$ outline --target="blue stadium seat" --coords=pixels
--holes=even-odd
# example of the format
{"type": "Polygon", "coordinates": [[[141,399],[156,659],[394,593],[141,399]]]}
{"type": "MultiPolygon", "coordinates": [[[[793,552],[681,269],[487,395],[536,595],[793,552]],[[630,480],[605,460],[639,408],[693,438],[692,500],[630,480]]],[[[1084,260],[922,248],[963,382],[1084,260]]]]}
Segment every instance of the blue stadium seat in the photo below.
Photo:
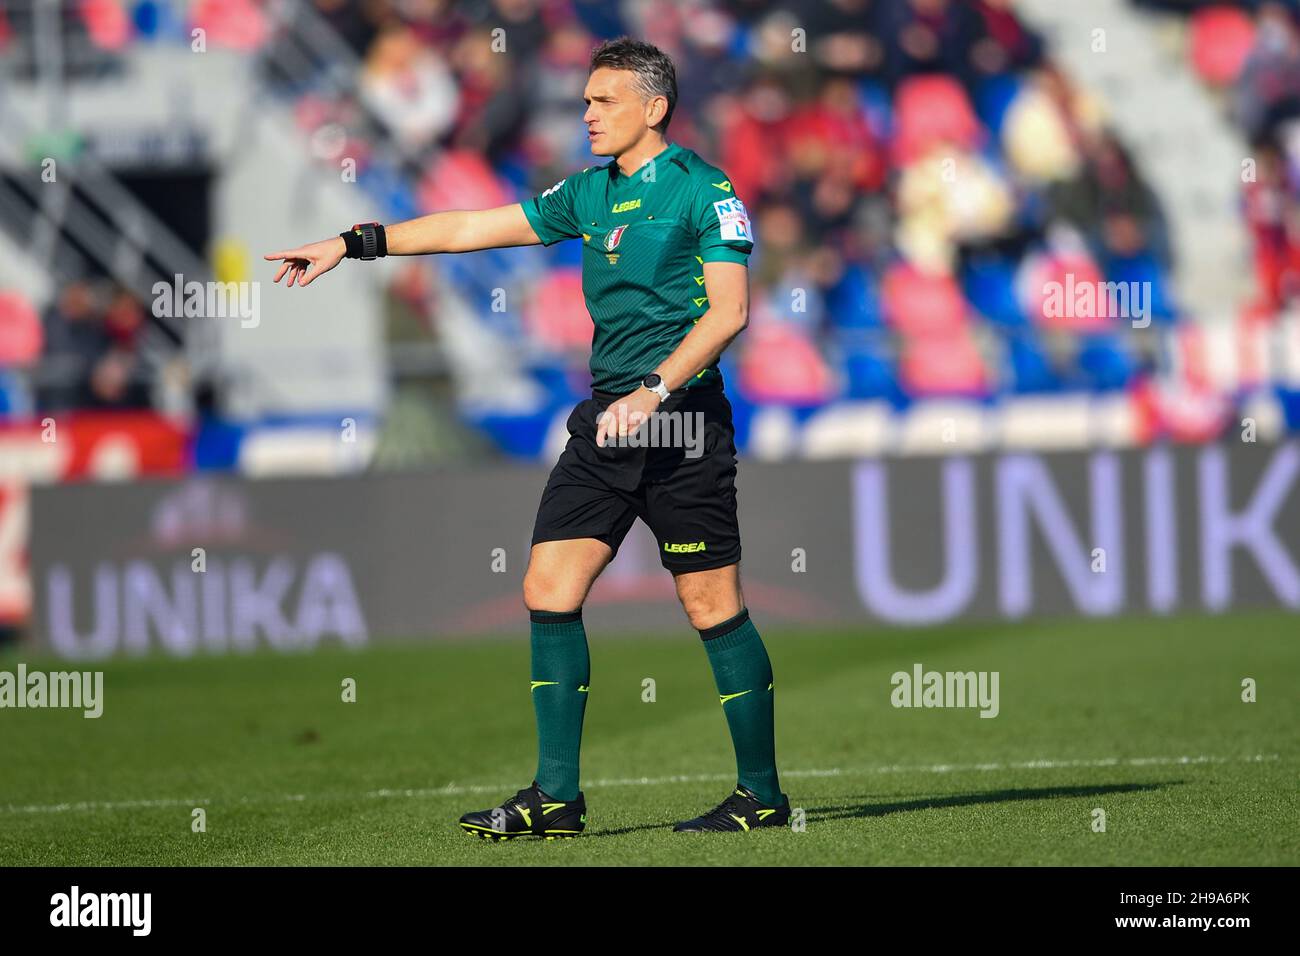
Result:
{"type": "Polygon", "coordinates": [[[1150,300],[1146,303],[1153,325],[1168,325],[1177,321],[1177,308],[1171,296],[1167,279],[1153,255],[1145,253],[1130,257],[1111,256],[1105,263],[1107,281],[1131,283],[1149,283],[1150,300]]]}
{"type": "Polygon", "coordinates": [[[991,322],[1009,329],[1027,328],[1028,318],[1018,302],[1015,290],[1015,263],[999,256],[979,256],[970,259],[963,270],[962,279],[964,294],[977,311],[991,322]]]}
{"type": "Polygon", "coordinates": [[[845,381],[845,398],[860,400],[884,398],[897,403],[902,394],[898,382],[893,360],[883,339],[874,337],[856,343],[842,349],[841,372],[845,381]]]}
{"type": "Polygon", "coordinates": [[[1005,339],[1011,374],[1011,389],[1014,393],[1025,394],[1060,391],[1062,383],[1037,339],[1036,333],[1027,329],[1008,332],[1005,339]]]}
{"type": "Polygon", "coordinates": [[[1283,412],[1287,430],[1293,434],[1300,433],[1300,390],[1286,388],[1278,385],[1275,391],[1283,412]]]}
{"type": "Polygon", "coordinates": [[[884,320],[875,279],[865,266],[853,265],[846,268],[840,281],[826,293],[826,303],[832,327],[838,330],[874,330],[883,328],[884,320]]]}
{"type": "Polygon", "coordinates": [[[532,413],[524,415],[466,415],[467,421],[479,428],[506,454],[523,459],[533,459],[541,454],[545,439],[554,414],[553,407],[549,404],[532,413]]]}
{"type": "Polygon", "coordinates": [[[977,85],[974,94],[974,106],[980,119],[993,135],[994,140],[1000,138],[1003,121],[1009,107],[1021,90],[1022,84],[1020,78],[1013,74],[1002,74],[985,79],[977,85]]]}
{"type": "Polygon", "coordinates": [[[1119,336],[1112,334],[1083,336],[1077,360],[1078,368],[1087,387],[1099,391],[1115,391],[1127,387],[1135,370],[1135,363],[1125,348],[1119,336]]]}
{"type": "Polygon", "coordinates": [[[858,90],[863,112],[872,130],[883,142],[887,142],[892,134],[893,119],[891,94],[884,86],[875,81],[868,79],[859,83],[858,90]]]}

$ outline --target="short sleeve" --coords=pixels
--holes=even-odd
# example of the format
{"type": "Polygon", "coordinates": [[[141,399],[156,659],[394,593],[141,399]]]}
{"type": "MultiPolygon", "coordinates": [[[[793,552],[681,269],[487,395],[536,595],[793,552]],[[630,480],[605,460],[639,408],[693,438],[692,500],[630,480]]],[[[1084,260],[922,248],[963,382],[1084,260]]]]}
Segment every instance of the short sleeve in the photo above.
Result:
{"type": "Polygon", "coordinates": [[[720,172],[715,176],[707,176],[706,181],[700,184],[693,208],[694,221],[702,262],[733,262],[745,265],[753,248],[754,234],[746,208],[740,198],[735,195],[729,180],[720,172]]]}
{"type": "Polygon", "coordinates": [[[561,180],[537,196],[521,204],[527,218],[541,242],[547,246],[565,239],[582,236],[574,206],[574,200],[577,184],[577,177],[571,176],[561,180]]]}

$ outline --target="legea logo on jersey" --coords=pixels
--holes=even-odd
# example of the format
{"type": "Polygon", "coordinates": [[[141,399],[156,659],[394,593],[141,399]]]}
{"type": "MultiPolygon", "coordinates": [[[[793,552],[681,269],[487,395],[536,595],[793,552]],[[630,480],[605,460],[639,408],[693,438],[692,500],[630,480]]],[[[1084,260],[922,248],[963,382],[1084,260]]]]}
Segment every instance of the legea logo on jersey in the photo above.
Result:
{"type": "Polygon", "coordinates": [[[716,202],[713,205],[719,219],[720,236],[723,240],[738,241],[752,241],[752,234],[749,217],[742,201],[737,196],[716,202]]]}

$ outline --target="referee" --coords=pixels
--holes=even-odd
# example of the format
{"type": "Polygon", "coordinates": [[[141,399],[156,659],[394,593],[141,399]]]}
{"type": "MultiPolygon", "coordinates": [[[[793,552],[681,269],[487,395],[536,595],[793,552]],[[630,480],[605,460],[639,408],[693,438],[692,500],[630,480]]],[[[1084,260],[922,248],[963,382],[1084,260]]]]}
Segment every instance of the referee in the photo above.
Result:
{"type": "Polygon", "coordinates": [[[283,262],[274,280],[306,286],[346,258],[457,252],[574,240],[582,242],[583,293],[594,324],[591,359],[592,397],[577,404],[566,423],[570,438],[543,489],[522,594],[531,619],[531,689],[540,743],[534,782],[493,809],[466,813],[459,822],[467,832],[488,838],[577,836],[586,826],[586,804],[579,786],[580,739],[590,680],[589,652],[581,610],[592,584],[613,557],[637,516],[650,527],[690,623],[697,629],[713,671],[737,757],[738,783],[718,806],[673,828],[679,832],[747,831],[788,825],[791,805],[780,789],[775,761],[772,669],[763,643],[743,602],[739,576],[740,544],[736,509],[734,432],[717,359],[748,322],[748,259],[754,240],[746,210],[725,173],[665,137],[678,96],[672,59],[650,44],[622,37],[599,45],[591,55],[584,119],[592,152],[613,161],[573,174],[527,202],[487,210],[441,212],[392,225],[364,224],[330,239],[264,257],[283,262]],[[646,429],[669,420],[685,435],[693,424],[702,425],[702,447],[647,446],[646,429]]]}

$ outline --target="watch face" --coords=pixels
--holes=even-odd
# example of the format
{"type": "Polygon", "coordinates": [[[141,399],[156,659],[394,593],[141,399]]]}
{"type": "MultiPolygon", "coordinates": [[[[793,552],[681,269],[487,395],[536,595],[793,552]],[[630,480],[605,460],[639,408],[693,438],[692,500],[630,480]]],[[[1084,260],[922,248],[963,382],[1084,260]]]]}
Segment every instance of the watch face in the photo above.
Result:
{"type": "Polygon", "coordinates": [[[643,385],[648,388],[652,389],[661,384],[662,380],[661,376],[656,373],[649,373],[643,380],[643,385]]]}

